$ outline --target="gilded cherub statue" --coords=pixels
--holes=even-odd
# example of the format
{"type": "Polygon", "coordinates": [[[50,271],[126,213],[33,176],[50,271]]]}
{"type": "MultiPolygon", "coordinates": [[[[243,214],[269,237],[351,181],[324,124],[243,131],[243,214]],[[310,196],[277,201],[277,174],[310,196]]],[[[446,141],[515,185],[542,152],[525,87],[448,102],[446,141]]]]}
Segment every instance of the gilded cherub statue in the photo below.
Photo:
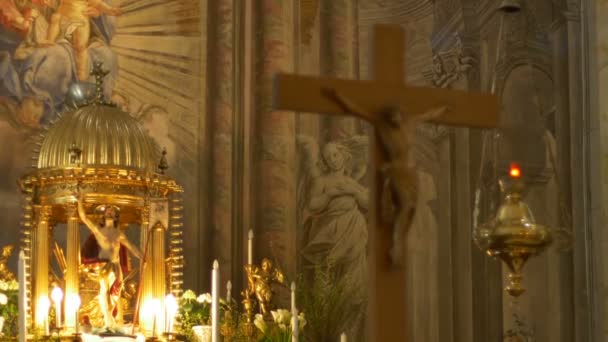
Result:
{"type": "Polygon", "coordinates": [[[254,293],[259,305],[260,313],[265,316],[270,313],[270,304],[272,299],[273,293],[271,285],[274,282],[284,285],[284,275],[278,268],[274,267],[272,262],[268,259],[264,258],[260,267],[253,265],[248,265],[246,266],[248,281],[248,293],[254,293]]]}
{"type": "Polygon", "coordinates": [[[11,245],[7,245],[2,248],[2,253],[0,259],[0,279],[6,281],[16,280],[14,273],[11,272],[7,264],[12,253],[14,247],[11,245]]]}

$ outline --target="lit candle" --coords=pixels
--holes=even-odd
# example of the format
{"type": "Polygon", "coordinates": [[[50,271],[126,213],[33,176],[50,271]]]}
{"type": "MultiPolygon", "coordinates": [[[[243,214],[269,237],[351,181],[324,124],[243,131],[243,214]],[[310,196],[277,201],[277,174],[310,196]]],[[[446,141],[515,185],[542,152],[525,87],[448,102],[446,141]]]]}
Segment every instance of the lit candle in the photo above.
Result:
{"type": "Polygon", "coordinates": [[[81,300],[79,295],[75,294],[70,296],[71,300],[71,304],[73,312],[75,312],[75,323],[74,325],[75,329],[75,333],[78,334],[79,332],[79,314],[78,314],[81,303],[81,300]]]}
{"type": "Polygon", "coordinates": [[[165,302],[166,326],[165,328],[167,333],[173,333],[174,320],[178,310],[178,304],[176,299],[172,294],[168,294],[165,298],[165,302]]]}
{"type": "Polygon", "coordinates": [[[45,336],[49,336],[49,323],[48,319],[50,306],[51,304],[49,298],[45,296],[43,296],[38,299],[36,314],[36,320],[38,326],[43,326],[45,336]]]}
{"type": "Polygon", "coordinates": [[[79,321],[78,318],[78,314],[79,308],[81,304],[80,298],[78,294],[70,293],[66,293],[65,300],[65,319],[64,323],[66,328],[70,331],[74,330],[75,333],[78,333],[78,325],[79,321]]]}
{"type": "Polygon", "coordinates": [[[250,229],[248,233],[248,256],[247,263],[250,265],[254,264],[253,263],[253,236],[254,238],[253,230],[250,229]]]}
{"type": "Polygon", "coordinates": [[[51,294],[51,298],[54,304],[54,308],[56,317],[56,327],[59,328],[62,326],[62,318],[61,316],[62,308],[63,292],[60,287],[55,286],[52,291],[51,294]]]}
{"type": "Polygon", "coordinates": [[[226,285],[226,301],[228,305],[231,303],[231,293],[232,285],[230,280],[229,280],[226,285]]]}
{"type": "Polygon", "coordinates": [[[347,342],[347,337],[345,333],[342,333],[340,338],[340,342],[347,342]]]}
{"type": "Polygon", "coordinates": [[[26,274],[25,270],[26,262],[25,255],[22,249],[19,254],[18,267],[18,276],[19,290],[18,297],[18,311],[19,319],[18,332],[19,342],[26,342],[27,329],[26,316],[26,309],[27,303],[26,292],[26,274]]]}
{"type": "Polygon", "coordinates": [[[152,312],[152,337],[156,337],[157,333],[159,320],[161,313],[161,304],[159,299],[152,299],[151,303],[152,307],[151,314],[152,312]]]}
{"type": "Polygon", "coordinates": [[[219,342],[219,264],[217,260],[214,260],[212,274],[212,309],[211,313],[212,325],[212,342],[219,342]]]}

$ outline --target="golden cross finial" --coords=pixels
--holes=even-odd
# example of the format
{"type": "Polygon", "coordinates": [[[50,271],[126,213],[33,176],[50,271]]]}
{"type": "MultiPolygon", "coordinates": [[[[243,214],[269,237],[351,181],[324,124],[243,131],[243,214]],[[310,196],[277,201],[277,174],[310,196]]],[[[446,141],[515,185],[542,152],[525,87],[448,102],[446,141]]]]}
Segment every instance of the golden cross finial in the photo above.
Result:
{"type": "Polygon", "coordinates": [[[111,72],[108,70],[103,70],[103,62],[94,62],[90,75],[95,76],[96,92],[95,99],[95,103],[101,104],[105,103],[103,92],[103,78],[111,72]]]}

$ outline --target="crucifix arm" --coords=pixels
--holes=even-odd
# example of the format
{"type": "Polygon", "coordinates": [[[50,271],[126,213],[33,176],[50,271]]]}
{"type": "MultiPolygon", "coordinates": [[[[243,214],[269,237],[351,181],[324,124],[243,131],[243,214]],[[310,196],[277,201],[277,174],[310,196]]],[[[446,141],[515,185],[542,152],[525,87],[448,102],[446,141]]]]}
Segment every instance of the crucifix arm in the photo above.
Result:
{"type": "Polygon", "coordinates": [[[97,239],[103,238],[103,235],[99,229],[86,215],[86,213],[84,209],[83,200],[79,198],[78,203],[78,211],[80,218],[83,222],[91,231],[97,239]]]}
{"type": "Polygon", "coordinates": [[[336,90],[331,88],[323,88],[323,94],[334,101],[341,107],[344,112],[350,113],[355,115],[363,119],[369,120],[372,116],[372,115],[358,105],[358,104],[346,97],[336,90]]]}

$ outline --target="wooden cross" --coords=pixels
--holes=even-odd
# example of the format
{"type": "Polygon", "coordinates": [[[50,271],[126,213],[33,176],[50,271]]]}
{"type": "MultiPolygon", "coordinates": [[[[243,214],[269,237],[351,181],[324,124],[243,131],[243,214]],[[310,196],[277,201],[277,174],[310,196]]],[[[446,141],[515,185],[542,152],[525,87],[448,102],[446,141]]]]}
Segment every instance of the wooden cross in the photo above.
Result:
{"type": "MultiPolygon", "coordinates": [[[[494,95],[472,93],[454,90],[407,86],[402,82],[405,76],[403,58],[405,41],[404,32],[399,26],[387,25],[378,25],[374,27],[372,61],[373,81],[345,80],[341,79],[312,77],[284,74],[279,74],[275,76],[273,107],[277,110],[311,112],[345,116],[355,115],[370,122],[376,129],[376,137],[372,151],[376,180],[372,185],[373,199],[371,205],[370,232],[371,258],[370,277],[370,294],[368,312],[370,341],[406,341],[406,298],[405,269],[392,267],[387,256],[392,240],[392,228],[380,219],[377,208],[379,204],[380,167],[388,162],[386,151],[386,139],[382,139],[382,125],[386,126],[387,107],[399,109],[400,116],[407,120],[408,116],[423,115],[441,108],[448,108],[444,115],[434,115],[429,121],[440,124],[481,128],[490,128],[498,126],[498,100],[494,95]],[[341,98],[356,102],[359,109],[356,113],[327,93],[339,94],[341,98]]],[[[403,139],[401,145],[407,145],[407,139],[403,139]]]]}

